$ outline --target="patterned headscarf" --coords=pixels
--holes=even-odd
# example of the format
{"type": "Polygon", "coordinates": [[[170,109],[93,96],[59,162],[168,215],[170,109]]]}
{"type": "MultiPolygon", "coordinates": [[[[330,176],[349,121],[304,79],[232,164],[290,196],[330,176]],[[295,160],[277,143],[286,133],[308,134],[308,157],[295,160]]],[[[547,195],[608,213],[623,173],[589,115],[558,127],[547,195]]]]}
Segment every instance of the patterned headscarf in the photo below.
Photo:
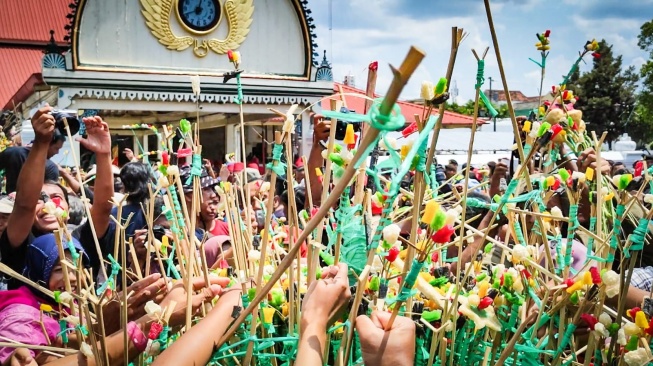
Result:
{"type": "MultiPolygon", "coordinates": [[[[23,275],[47,289],[53,269],[58,262],[59,258],[59,254],[56,241],[54,234],[48,234],[37,237],[28,247],[26,257],[26,265],[23,271],[23,275]]],[[[72,243],[74,247],[82,256],[84,266],[88,266],[89,262],[89,258],[83,250],[81,243],[76,238],[72,238],[72,243]]],[[[64,250],[69,252],[69,246],[64,242],[64,250]]]]}

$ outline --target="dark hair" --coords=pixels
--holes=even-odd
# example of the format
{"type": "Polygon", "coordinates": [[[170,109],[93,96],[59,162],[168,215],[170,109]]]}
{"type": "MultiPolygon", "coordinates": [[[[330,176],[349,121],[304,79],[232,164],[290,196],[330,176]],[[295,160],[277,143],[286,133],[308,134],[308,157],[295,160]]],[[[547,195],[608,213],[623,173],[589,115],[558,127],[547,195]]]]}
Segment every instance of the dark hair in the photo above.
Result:
{"type": "Polygon", "coordinates": [[[51,144],[54,144],[60,141],[63,142],[67,141],[66,140],[66,136],[56,129],[54,131],[53,138],[51,144]]]}
{"type": "MultiPolygon", "coordinates": [[[[295,198],[295,202],[298,212],[305,208],[306,192],[304,187],[299,186],[294,189],[295,198]]],[[[284,206],[288,207],[288,191],[286,190],[279,196],[284,206]]]]}
{"type": "Polygon", "coordinates": [[[154,200],[153,218],[155,220],[161,216],[163,212],[164,206],[164,200],[162,196],[157,195],[154,200]]]}
{"type": "Polygon", "coordinates": [[[124,189],[124,185],[121,180],[120,177],[114,177],[114,192],[120,192],[124,189]]]}
{"type": "Polygon", "coordinates": [[[75,196],[70,196],[68,200],[69,206],[69,210],[68,214],[69,216],[68,223],[77,226],[81,225],[86,216],[85,212],[85,208],[83,203],[81,199],[75,196]]]}
{"type": "Polygon", "coordinates": [[[150,170],[148,166],[139,162],[130,162],[123,166],[120,172],[120,178],[124,186],[126,194],[129,194],[127,201],[133,203],[144,202],[149,196],[148,183],[152,182],[152,179],[150,175],[150,170]]]}
{"type": "Polygon", "coordinates": [[[67,189],[59,183],[60,182],[49,180],[47,180],[43,183],[49,185],[53,185],[57,186],[62,190],[64,197],[65,201],[70,205],[70,197],[69,197],[67,189]]]}
{"type": "Polygon", "coordinates": [[[451,164],[449,164],[445,166],[445,171],[452,171],[457,172],[457,168],[453,165],[451,164]]]}

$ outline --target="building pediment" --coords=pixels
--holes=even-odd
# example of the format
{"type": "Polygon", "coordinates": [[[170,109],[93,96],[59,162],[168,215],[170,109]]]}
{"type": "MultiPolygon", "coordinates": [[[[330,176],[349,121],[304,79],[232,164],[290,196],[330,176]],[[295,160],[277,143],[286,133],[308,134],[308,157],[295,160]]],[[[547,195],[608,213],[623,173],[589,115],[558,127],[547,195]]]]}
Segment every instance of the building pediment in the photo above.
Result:
{"type": "Polygon", "coordinates": [[[124,1],[80,0],[72,22],[71,52],[66,66],[69,71],[106,71],[114,73],[134,73],[164,75],[187,74],[220,75],[235,68],[225,53],[229,50],[239,51],[242,58],[241,63],[244,78],[285,78],[310,81],[313,67],[314,46],[309,14],[304,0],[128,0],[124,1]]]}

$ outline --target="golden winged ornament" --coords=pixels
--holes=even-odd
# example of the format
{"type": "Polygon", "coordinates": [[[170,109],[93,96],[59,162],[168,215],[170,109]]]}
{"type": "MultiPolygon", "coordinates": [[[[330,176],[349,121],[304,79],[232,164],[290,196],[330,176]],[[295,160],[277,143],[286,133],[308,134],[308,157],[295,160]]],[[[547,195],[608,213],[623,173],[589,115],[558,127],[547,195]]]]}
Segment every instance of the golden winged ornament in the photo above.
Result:
{"type": "Polygon", "coordinates": [[[243,43],[249,32],[254,9],[253,0],[227,0],[224,4],[224,8],[228,21],[229,28],[227,38],[223,40],[215,39],[208,40],[208,45],[211,50],[218,54],[225,54],[230,50],[235,50],[243,43]]]}
{"type": "Polygon", "coordinates": [[[224,5],[224,11],[227,17],[228,27],[228,33],[226,39],[199,39],[189,36],[177,36],[171,31],[170,20],[172,15],[174,0],[140,0],[142,7],[142,13],[151,32],[160,42],[170,50],[182,51],[193,45],[195,56],[205,57],[209,49],[218,54],[226,54],[228,50],[237,49],[245,40],[249,32],[254,9],[253,0],[225,0],[224,5]]]}

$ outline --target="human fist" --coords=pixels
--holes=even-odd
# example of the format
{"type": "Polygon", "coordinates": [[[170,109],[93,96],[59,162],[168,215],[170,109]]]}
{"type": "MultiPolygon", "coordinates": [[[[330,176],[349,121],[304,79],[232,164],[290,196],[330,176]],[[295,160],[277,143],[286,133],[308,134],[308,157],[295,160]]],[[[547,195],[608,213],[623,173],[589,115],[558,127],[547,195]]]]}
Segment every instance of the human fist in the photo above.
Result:
{"type": "Polygon", "coordinates": [[[595,172],[600,165],[601,170],[601,174],[606,175],[610,173],[611,168],[609,163],[606,159],[601,159],[600,164],[597,161],[597,156],[595,150],[592,148],[588,148],[582,152],[579,156],[577,160],[577,166],[579,172],[584,173],[588,167],[592,168],[595,172]]]}
{"type": "Polygon", "coordinates": [[[320,141],[326,141],[329,137],[331,126],[331,121],[324,119],[324,117],[316,115],[314,118],[314,130],[313,137],[314,145],[320,141]]]}
{"type": "Polygon", "coordinates": [[[392,366],[396,366],[413,365],[415,349],[415,325],[411,319],[398,315],[390,328],[387,326],[392,315],[386,312],[374,311],[369,318],[363,314],[356,319],[356,329],[359,335],[363,357],[365,365],[392,366]]]}
{"type": "Polygon", "coordinates": [[[35,135],[35,143],[41,143],[49,145],[52,141],[55,128],[55,118],[49,113],[54,109],[47,104],[38,110],[34,115],[31,120],[32,125],[35,135]]]}

